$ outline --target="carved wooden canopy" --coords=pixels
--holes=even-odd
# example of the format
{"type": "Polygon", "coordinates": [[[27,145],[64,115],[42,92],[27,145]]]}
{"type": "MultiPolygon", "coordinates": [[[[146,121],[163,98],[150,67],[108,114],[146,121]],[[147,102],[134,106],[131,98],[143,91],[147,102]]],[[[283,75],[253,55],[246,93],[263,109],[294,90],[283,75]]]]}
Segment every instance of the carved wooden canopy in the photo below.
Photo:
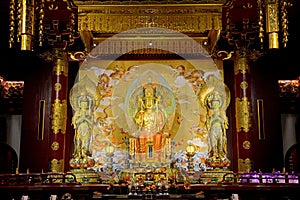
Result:
{"type": "MultiPolygon", "coordinates": [[[[136,44],[144,41],[143,39],[148,42],[151,38],[165,44],[170,45],[184,46],[186,42],[182,37],[174,36],[174,32],[170,35],[170,30],[176,31],[182,33],[191,37],[199,43],[203,45],[207,51],[211,50],[222,28],[222,7],[226,1],[222,0],[202,0],[198,1],[192,0],[156,0],[142,1],[120,0],[118,1],[74,1],[78,9],[78,28],[88,52],[92,49],[92,45],[96,45],[115,34],[122,33],[122,37],[130,38],[134,38],[136,44]],[[135,39],[139,36],[139,40],[135,39]]],[[[106,52],[108,54],[119,50],[123,53],[122,45],[125,46],[121,41],[117,49],[111,48],[111,52],[106,52]]],[[[184,53],[192,54],[192,49],[184,53]]],[[[144,51],[139,53],[145,53],[144,51]]]]}

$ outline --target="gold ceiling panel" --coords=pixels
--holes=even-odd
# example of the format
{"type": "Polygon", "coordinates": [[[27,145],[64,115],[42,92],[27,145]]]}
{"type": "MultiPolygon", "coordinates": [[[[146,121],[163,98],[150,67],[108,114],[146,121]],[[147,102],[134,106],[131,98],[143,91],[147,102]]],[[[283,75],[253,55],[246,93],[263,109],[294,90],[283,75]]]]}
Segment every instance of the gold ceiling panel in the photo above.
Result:
{"type": "Polygon", "coordinates": [[[206,31],[214,29],[217,30],[221,30],[222,22],[222,4],[167,4],[157,5],[153,4],[149,5],[105,5],[91,4],[85,3],[87,4],[79,4],[78,7],[79,14],[78,21],[78,26],[80,31],[91,31],[101,33],[118,33],[137,28],[150,27],[156,27],[170,29],[185,33],[202,33],[206,31]]]}
{"type": "Polygon", "coordinates": [[[141,5],[160,4],[225,4],[227,0],[106,0],[108,1],[102,0],[76,0],[78,1],[73,1],[78,5],[90,4],[99,5],[141,5]]]}

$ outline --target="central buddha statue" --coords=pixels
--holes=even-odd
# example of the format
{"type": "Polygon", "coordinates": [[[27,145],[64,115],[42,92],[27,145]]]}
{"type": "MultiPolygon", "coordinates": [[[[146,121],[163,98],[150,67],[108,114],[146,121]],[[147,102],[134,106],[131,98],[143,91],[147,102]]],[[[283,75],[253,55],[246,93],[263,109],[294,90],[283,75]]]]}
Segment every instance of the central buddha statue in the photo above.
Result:
{"type": "Polygon", "coordinates": [[[162,148],[164,140],[163,136],[163,132],[165,124],[165,117],[160,107],[160,96],[157,95],[156,90],[156,84],[147,84],[143,86],[143,95],[138,97],[138,104],[139,108],[134,117],[134,120],[138,131],[136,145],[136,153],[147,153],[148,157],[152,159],[153,151],[158,151],[162,148]]]}

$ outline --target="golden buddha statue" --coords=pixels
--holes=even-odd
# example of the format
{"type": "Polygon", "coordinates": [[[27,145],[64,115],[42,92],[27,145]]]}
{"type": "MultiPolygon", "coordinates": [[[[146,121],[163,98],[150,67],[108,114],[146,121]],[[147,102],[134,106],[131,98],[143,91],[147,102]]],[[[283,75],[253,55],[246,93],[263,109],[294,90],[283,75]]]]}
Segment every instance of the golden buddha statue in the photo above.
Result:
{"type": "Polygon", "coordinates": [[[136,153],[143,153],[147,152],[149,157],[152,157],[153,151],[157,151],[161,149],[163,145],[163,131],[165,124],[165,119],[164,115],[159,106],[160,102],[160,97],[156,93],[156,85],[152,84],[147,84],[143,86],[143,96],[138,97],[138,102],[139,108],[137,112],[134,117],[134,120],[138,130],[136,146],[136,153]]]}

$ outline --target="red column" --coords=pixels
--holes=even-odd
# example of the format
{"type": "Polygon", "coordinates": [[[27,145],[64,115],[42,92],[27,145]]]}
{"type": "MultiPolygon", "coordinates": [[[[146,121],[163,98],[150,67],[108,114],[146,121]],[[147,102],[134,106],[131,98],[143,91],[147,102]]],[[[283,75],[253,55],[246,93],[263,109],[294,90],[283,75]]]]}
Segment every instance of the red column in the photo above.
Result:
{"type": "Polygon", "coordinates": [[[49,154],[49,162],[50,171],[55,172],[64,172],[65,150],[66,127],[67,115],[67,102],[68,80],[68,64],[67,53],[62,49],[56,48],[58,49],[54,49],[54,55],[55,59],[54,62],[52,76],[52,87],[51,118],[50,142],[49,147],[50,145],[49,154]]]}
{"type": "Polygon", "coordinates": [[[236,127],[237,149],[238,167],[238,171],[247,172],[252,170],[253,156],[253,150],[252,146],[253,136],[252,122],[251,105],[250,71],[248,63],[247,55],[245,50],[236,51],[236,56],[234,61],[235,83],[235,97],[236,127]]]}

